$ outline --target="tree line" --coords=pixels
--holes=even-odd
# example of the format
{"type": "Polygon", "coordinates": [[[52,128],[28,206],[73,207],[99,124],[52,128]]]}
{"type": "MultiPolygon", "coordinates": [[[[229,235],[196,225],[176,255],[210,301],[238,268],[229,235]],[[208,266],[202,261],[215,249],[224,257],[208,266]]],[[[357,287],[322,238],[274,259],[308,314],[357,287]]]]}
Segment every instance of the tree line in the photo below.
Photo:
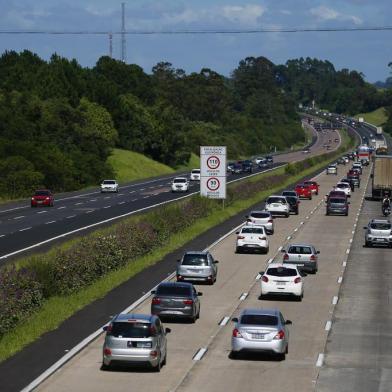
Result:
{"type": "Polygon", "coordinates": [[[57,192],[72,190],[98,183],[102,178],[113,176],[112,169],[106,162],[114,146],[139,152],[173,167],[185,164],[189,161],[191,152],[198,153],[200,145],[216,144],[227,145],[231,156],[236,157],[265,153],[274,148],[283,149],[305,139],[296,111],[299,101],[306,104],[315,98],[338,111],[361,111],[365,107],[375,107],[382,98],[376,89],[364,82],[362,75],[356,72],[335,71],[331,63],[308,59],[290,60],[284,65],[276,65],[264,57],[249,57],[241,61],[228,78],[208,68],[188,74],[166,62],[157,63],[149,74],[137,65],[124,63],[104,56],[91,68],[82,67],[76,60],[69,60],[54,54],[48,62],[29,51],[18,52],[6,51],[0,58],[0,197],[12,198],[29,195],[34,188],[42,185],[57,192]]]}

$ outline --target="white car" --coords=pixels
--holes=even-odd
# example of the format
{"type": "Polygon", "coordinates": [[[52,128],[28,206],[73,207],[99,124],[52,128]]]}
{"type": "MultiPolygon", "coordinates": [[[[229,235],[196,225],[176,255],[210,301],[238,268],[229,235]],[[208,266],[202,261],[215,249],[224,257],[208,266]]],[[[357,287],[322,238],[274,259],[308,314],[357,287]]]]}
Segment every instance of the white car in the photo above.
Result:
{"type": "Polygon", "coordinates": [[[349,184],[344,182],[339,182],[334,188],[334,190],[342,191],[345,192],[345,193],[347,197],[351,197],[351,188],[349,184]]]}
{"type": "Polygon", "coordinates": [[[275,195],[269,196],[265,203],[265,210],[269,211],[273,215],[282,215],[288,218],[290,215],[289,208],[289,204],[285,196],[275,195]]]}
{"type": "Polygon", "coordinates": [[[302,300],[304,292],[304,285],[303,278],[306,274],[299,271],[297,266],[283,263],[272,263],[267,266],[266,271],[262,273],[261,284],[261,297],[269,295],[288,295],[295,296],[300,301],[302,300]]]}
{"type": "Polygon", "coordinates": [[[256,251],[260,251],[264,253],[268,253],[269,249],[269,243],[265,229],[263,226],[251,225],[245,225],[239,230],[241,231],[236,232],[237,236],[236,247],[236,253],[240,253],[242,251],[249,251],[253,252],[256,251]]]}
{"type": "Polygon", "coordinates": [[[247,221],[247,225],[259,225],[264,226],[265,230],[268,235],[272,235],[274,232],[274,221],[272,215],[269,211],[251,211],[246,217],[247,221]]]}
{"type": "Polygon", "coordinates": [[[119,185],[116,180],[103,180],[103,181],[101,184],[101,193],[108,192],[114,192],[118,193],[119,191],[119,185]]]}
{"type": "Polygon", "coordinates": [[[190,181],[200,181],[200,169],[193,169],[191,172],[190,177],[190,181]]]}
{"type": "Polygon", "coordinates": [[[177,177],[173,179],[171,186],[171,191],[174,192],[188,192],[189,188],[189,183],[187,178],[183,177],[177,177]]]}
{"type": "Polygon", "coordinates": [[[329,165],[326,170],[326,174],[328,175],[332,174],[337,175],[338,173],[337,174],[337,169],[336,165],[329,165]]]}
{"type": "Polygon", "coordinates": [[[255,164],[257,165],[261,162],[265,160],[266,159],[262,157],[258,157],[254,159],[255,164]]]}

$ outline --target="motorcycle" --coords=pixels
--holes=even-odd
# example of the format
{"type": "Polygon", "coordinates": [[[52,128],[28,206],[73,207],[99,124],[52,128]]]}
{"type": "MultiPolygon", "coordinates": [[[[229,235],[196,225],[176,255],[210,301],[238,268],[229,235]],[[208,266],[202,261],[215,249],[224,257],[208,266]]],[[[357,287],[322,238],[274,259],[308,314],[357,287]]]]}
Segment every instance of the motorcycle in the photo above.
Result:
{"type": "Polygon", "coordinates": [[[382,212],[385,217],[389,216],[391,213],[391,207],[389,206],[383,206],[382,208],[382,212]]]}

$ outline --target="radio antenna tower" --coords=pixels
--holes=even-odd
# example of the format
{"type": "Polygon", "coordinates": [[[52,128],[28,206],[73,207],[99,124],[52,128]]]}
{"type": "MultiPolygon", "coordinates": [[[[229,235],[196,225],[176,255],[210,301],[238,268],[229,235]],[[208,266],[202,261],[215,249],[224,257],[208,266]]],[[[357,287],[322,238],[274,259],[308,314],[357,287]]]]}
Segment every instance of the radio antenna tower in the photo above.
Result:
{"type": "Polygon", "coordinates": [[[111,31],[109,34],[109,54],[110,58],[113,58],[113,35],[111,31]]]}
{"type": "Polygon", "coordinates": [[[123,1],[122,6],[122,20],[121,39],[121,59],[125,64],[126,60],[126,41],[125,18],[125,4],[123,1]]]}

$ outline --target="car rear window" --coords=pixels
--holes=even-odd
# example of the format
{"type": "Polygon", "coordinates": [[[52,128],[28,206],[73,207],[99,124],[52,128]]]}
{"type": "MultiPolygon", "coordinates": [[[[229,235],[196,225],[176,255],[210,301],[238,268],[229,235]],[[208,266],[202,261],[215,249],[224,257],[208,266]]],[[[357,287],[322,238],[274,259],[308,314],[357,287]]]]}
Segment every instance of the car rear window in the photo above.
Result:
{"type": "Polygon", "coordinates": [[[192,173],[196,174],[200,174],[200,169],[195,169],[191,171],[193,172],[192,173]]]}
{"type": "Polygon", "coordinates": [[[108,335],[120,338],[147,338],[151,336],[151,323],[131,322],[113,322],[111,330],[108,331],[108,335]]]}
{"type": "Polygon", "coordinates": [[[176,183],[184,183],[188,180],[184,179],[174,179],[173,182],[176,183]]]}
{"type": "Polygon", "coordinates": [[[329,199],[330,203],[339,204],[345,204],[346,202],[346,200],[342,198],[331,198],[329,199]]]}
{"type": "Polygon", "coordinates": [[[391,230],[391,224],[387,223],[383,223],[377,222],[379,223],[371,223],[370,227],[372,228],[370,229],[381,230],[391,230]]]}
{"type": "Polygon", "coordinates": [[[186,286],[174,285],[159,285],[157,289],[156,294],[161,296],[165,295],[174,296],[187,296],[191,295],[191,288],[186,286]]]}
{"type": "Polygon", "coordinates": [[[295,254],[311,254],[312,252],[311,248],[310,247],[298,246],[291,246],[288,251],[288,253],[295,254]]]}
{"type": "Polygon", "coordinates": [[[245,227],[246,228],[242,228],[241,233],[248,234],[253,234],[251,233],[260,234],[264,234],[264,232],[263,228],[245,227]]]}
{"type": "Polygon", "coordinates": [[[269,204],[272,203],[277,203],[286,204],[286,200],[282,198],[276,197],[269,197],[267,200],[268,205],[269,204]]]}
{"type": "Polygon", "coordinates": [[[341,189],[346,188],[348,187],[348,184],[346,183],[340,183],[335,186],[338,188],[343,188],[341,189]]]}
{"type": "Polygon", "coordinates": [[[292,268],[279,267],[277,268],[268,268],[267,272],[266,273],[267,275],[279,277],[289,277],[298,275],[296,270],[292,268]]]}
{"type": "Polygon", "coordinates": [[[278,323],[278,319],[276,316],[268,315],[256,315],[246,314],[248,315],[243,315],[241,318],[241,324],[256,325],[261,325],[276,326],[278,323]]]}
{"type": "Polygon", "coordinates": [[[294,191],[284,191],[283,190],[282,195],[288,197],[286,196],[291,196],[296,197],[296,192],[294,191]]]}
{"type": "Polygon", "coordinates": [[[264,218],[269,218],[270,216],[270,214],[269,213],[257,212],[252,212],[250,215],[250,217],[255,218],[261,219],[264,218]]]}
{"type": "Polygon", "coordinates": [[[296,197],[292,196],[286,196],[287,201],[291,204],[293,205],[297,203],[297,197],[295,196],[296,197]]]}
{"type": "Polygon", "coordinates": [[[208,264],[207,255],[193,254],[185,254],[183,258],[182,265],[204,266],[207,266],[208,264]]]}
{"type": "Polygon", "coordinates": [[[110,185],[114,185],[116,182],[113,180],[105,180],[104,179],[103,184],[110,185]]]}
{"type": "Polygon", "coordinates": [[[35,196],[49,196],[50,194],[50,192],[48,191],[36,191],[35,194],[35,196]]]}

